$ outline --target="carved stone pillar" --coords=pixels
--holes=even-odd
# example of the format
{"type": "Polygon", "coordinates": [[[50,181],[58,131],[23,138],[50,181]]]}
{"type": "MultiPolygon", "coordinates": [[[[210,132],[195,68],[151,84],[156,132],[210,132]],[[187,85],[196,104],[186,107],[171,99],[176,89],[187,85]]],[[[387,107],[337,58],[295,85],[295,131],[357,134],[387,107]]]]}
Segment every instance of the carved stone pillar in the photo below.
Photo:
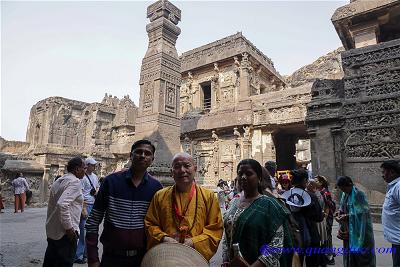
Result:
{"type": "Polygon", "coordinates": [[[262,153],[262,132],[261,128],[257,128],[259,129],[253,129],[252,135],[251,150],[252,158],[262,163],[263,154],[262,153]]]}
{"type": "Polygon", "coordinates": [[[48,198],[48,189],[50,173],[50,169],[51,165],[49,164],[45,164],[44,169],[44,171],[40,188],[40,202],[45,203],[43,202],[47,202],[48,198]]]}
{"type": "Polygon", "coordinates": [[[174,154],[180,152],[180,129],[179,106],[180,91],[179,89],[181,82],[180,63],[177,51],[175,45],[178,37],[181,31],[177,25],[181,18],[181,11],[175,6],[167,0],[159,0],[147,8],[147,16],[151,21],[146,27],[149,39],[148,49],[142,63],[140,78],[140,94],[138,116],[136,120],[136,128],[135,140],[147,139],[153,142],[156,147],[155,159],[149,171],[162,182],[166,184],[174,182],[170,177],[170,161],[174,154]]]}
{"type": "Polygon", "coordinates": [[[275,148],[272,136],[272,132],[263,132],[262,135],[262,161],[259,161],[263,163],[264,163],[271,160],[274,161],[276,161],[276,155],[275,148]]]}
{"type": "Polygon", "coordinates": [[[211,106],[212,110],[218,109],[220,101],[220,90],[218,84],[218,78],[213,78],[213,79],[211,83],[211,90],[212,94],[211,101],[211,106]]]}
{"type": "Polygon", "coordinates": [[[219,106],[220,98],[219,79],[219,72],[218,63],[214,63],[214,74],[211,80],[211,90],[212,94],[211,101],[211,108],[213,109],[217,109],[219,106]]]}
{"type": "Polygon", "coordinates": [[[343,153],[344,151],[342,137],[342,131],[341,127],[336,127],[331,129],[332,136],[333,140],[333,145],[334,151],[335,163],[336,177],[344,175],[343,170],[343,153]]]}
{"type": "Polygon", "coordinates": [[[243,159],[251,158],[251,141],[249,140],[243,140],[243,159]]]}
{"type": "Polygon", "coordinates": [[[247,100],[250,95],[250,74],[252,70],[251,63],[248,58],[248,54],[244,53],[242,58],[240,70],[240,76],[239,97],[239,101],[247,100]]]}
{"type": "Polygon", "coordinates": [[[311,156],[312,169],[313,175],[325,175],[320,172],[320,165],[319,161],[320,155],[318,154],[319,152],[317,148],[316,139],[317,141],[317,130],[314,128],[309,128],[307,131],[308,134],[310,139],[310,146],[311,152],[312,158],[311,156]]]}

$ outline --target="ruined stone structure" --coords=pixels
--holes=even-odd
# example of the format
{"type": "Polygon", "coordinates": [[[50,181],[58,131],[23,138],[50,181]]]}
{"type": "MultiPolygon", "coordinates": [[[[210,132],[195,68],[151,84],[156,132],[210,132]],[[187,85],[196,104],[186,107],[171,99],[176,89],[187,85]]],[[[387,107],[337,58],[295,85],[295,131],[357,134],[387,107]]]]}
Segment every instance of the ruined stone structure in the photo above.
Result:
{"type": "Polygon", "coordinates": [[[27,134],[27,149],[21,153],[18,158],[5,161],[3,172],[9,180],[17,171],[23,171],[28,177],[42,177],[41,182],[34,182],[33,191],[39,194],[42,201],[47,200],[47,191],[55,176],[64,173],[67,161],[74,156],[93,156],[99,161],[98,174],[102,177],[116,169],[121,169],[127,161],[127,157],[124,151],[126,147],[130,148],[133,141],[135,130],[135,122],[137,115],[137,108],[127,95],[121,99],[106,95],[101,103],[95,103],[91,104],[59,97],[51,97],[38,102],[31,110],[27,134]],[[22,168],[16,169],[16,165],[22,168]],[[41,166],[38,173],[38,166],[41,166]]]}
{"type": "Polygon", "coordinates": [[[287,85],[284,79],[275,69],[272,61],[260,51],[240,33],[236,34],[184,53],[181,57],[182,71],[182,81],[180,97],[181,127],[181,139],[182,149],[192,154],[196,159],[198,166],[198,181],[210,186],[215,186],[217,179],[233,180],[235,176],[237,163],[243,158],[254,158],[262,163],[268,160],[276,160],[280,169],[292,169],[296,167],[296,144],[299,140],[308,138],[304,121],[306,110],[306,105],[310,100],[310,84],[306,84],[293,88],[287,85]]]}
{"type": "Polygon", "coordinates": [[[333,16],[332,20],[346,50],[341,54],[344,73],[344,79],[326,79],[315,81],[312,90],[312,100],[308,106],[308,111],[306,120],[311,141],[313,169],[314,173],[326,175],[333,179],[340,175],[349,175],[367,193],[371,203],[379,204],[383,202],[386,185],[382,180],[379,166],[383,160],[394,158],[400,159],[400,1],[380,0],[382,1],[354,1],[347,5],[338,9],[333,16]]]}
{"type": "Polygon", "coordinates": [[[181,11],[175,6],[169,2],[160,0],[148,7],[146,16],[150,19],[150,23],[145,28],[148,33],[149,41],[148,49],[142,62],[140,78],[140,97],[138,118],[136,122],[136,140],[145,138],[152,141],[156,147],[155,159],[150,172],[165,183],[169,180],[170,174],[170,165],[173,155],[180,151],[179,140],[180,131],[179,108],[179,89],[181,81],[180,64],[177,51],[175,47],[176,41],[180,33],[180,28],[176,26],[181,18],[181,11]]]}

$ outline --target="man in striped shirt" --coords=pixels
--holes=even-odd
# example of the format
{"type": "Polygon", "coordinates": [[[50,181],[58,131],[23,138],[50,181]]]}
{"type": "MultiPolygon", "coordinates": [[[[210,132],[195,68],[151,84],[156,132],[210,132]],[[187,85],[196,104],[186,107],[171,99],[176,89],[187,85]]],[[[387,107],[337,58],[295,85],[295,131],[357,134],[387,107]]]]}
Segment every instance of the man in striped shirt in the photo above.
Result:
{"type": "Polygon", "coordinates": [[[132,145],[130,158],[131,157],[132,165],[130,169],[114,173],[106,177],[98,193],[91,213],[86,223],[86,236],[88,260],[88,267],[95,267],[100,266],[100,262],[98,252],[98,237],[99,227],[104,217],[104,229],[99,240],[103,245],[103,253],[101,261],[101,267],[108,267],[114,266],[123,267],[139,266],[146,250],[146,239],[144,225],[144,218],[153,195],[162,188],[161,183],[147,173],[147,169],[154,160],[155,147],[149,140],[139,140],[132,145]]]}

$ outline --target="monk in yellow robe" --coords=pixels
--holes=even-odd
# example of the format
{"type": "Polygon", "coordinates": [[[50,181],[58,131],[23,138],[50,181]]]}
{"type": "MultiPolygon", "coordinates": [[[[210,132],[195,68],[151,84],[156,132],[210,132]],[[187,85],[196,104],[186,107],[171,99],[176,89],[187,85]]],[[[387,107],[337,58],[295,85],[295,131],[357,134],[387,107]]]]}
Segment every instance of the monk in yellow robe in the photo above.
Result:
{"type": "Polygon", "coordinates": [[[162,242],[169,243],[182,243],[192,247],[202,254],[208,261],[216,252],[223,233],[223,223],[218,201],[214,193],[196,184],[194,178],[196,171],[196,166],[191,155],[184,153],[179,153],[174,156],[172,164],[172,175],[175,182],[175,185],[160,190],[155,194],[145,217],[145,225],[147,236],[147,245],[148,249],[162,242]]]}

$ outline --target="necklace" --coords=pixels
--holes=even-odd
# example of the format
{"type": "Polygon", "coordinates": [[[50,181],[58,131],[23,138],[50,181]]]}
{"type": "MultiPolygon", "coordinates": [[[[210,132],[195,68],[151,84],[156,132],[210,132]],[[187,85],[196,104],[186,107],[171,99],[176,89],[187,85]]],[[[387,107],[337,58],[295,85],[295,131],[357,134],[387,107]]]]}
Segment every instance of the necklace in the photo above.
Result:
{"type": "Polygon", "coordinates": [[[186,236],[186,234],[191,232],[194,226],[196,219],[197,215],[198,201],[198,197],[197,188],[194,182],[189,196],[189,200],[187,205],[182,214],[180,212],[177,206],[176,197],[176,188],[174,184],[171,200],[172,202],[172,212],[174,221],[176,228],[180,235],[179,240],[180,243],[183,243],[186,236]],[[194,219],[193,217],[192,225],[190,229],[187,227],[183,226],[181,227],[180,225],[182,221],[188,210],[189,206],[194,194],[196,195],[195,210],[194,219]]]}

